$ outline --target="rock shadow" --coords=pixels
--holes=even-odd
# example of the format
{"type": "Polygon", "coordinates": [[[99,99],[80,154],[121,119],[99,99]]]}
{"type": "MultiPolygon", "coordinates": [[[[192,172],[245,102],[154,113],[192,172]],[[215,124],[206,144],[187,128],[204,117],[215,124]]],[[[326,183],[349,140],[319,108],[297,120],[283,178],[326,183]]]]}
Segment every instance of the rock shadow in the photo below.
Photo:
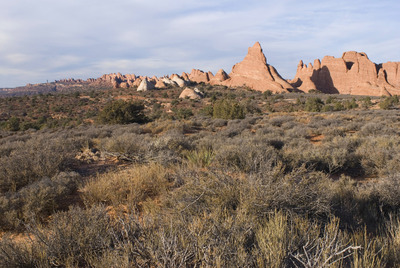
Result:
{"type": "Polygon", "coordinates": [[[332,94],[339,94],[339,93],[338,89],[334,86],[333,80],[331,74],[329,70],[326,66],[321,67],[323,68],[317,70],[313,70],[313,73],[311,77],[311,81],[315,84],[317,90],[323,93],[332,94]]]}

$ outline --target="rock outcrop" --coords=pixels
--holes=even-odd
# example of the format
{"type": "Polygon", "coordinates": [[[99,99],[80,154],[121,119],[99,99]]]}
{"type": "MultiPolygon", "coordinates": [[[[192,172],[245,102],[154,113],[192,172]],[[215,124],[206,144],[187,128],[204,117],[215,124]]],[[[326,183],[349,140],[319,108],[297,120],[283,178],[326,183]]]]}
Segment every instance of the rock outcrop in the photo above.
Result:
{"type": "Polygon", "coordinates": [[[196,88],[192,89],[193,88],[185,88],[181,93],[179,96],[179,98],[183,99],[187,98],[191,99],[196,100],[203,98],[203,93],[201,92],[196,88]]]}
{"type": "Polygon", "coordinates": [[[352,51],[343,53],[342,58],[335,58],[331,56],[325,56],[322,61],[314,60],[314,67],[311,63],[307,66],[301,60],[298,66],[296,75],[294,79],[290,81],[293,86],[307,93],[310,89],[316,89],[324,93],[335,94],[335,93],[357,95],[365,95],[378,96],[400,94],[400,77],[398,72],[399,68],[399,63],[392,63],[376,64],[369,60],[368,56],[364,53],[352,51]]]}
{"type": "Polygon", "coordinates": [[[193,82],[200,83],[202,82],[207,83],[210,81],[209,74],[197,69],[192,69],[191,73],[189,75],[189,80],[193,82]]]}
{"type": "Polygon", "coordinates": [[[138,88],[137,87],[137,91],[146,91],[151,90],[155,88],[154,84],[151,82],[149,82],[147,78],[144,78],[141,82],[138,88]]]}
{"type": "Polygon", "coordinates": [[[230,78],[229,77],[227,73],[222,69],[221,69],[215,74],[216,75],[212,77],[209,82],[212,85],[222,84],[220,83],[226,80],[230,78]]]}
{"type": "Polygon", "coordinates": [[[167,87],[167,85],[163,82],[164,81],[160,79],[156,82],[155,87],[155,88],[162,89],[167,87]]]}
{"type": "Polygon", "coordinates": [[[229,75],[229,79],[225,80],[222,84],[233,87],[240,86],[247,86],[255,90],[262,91],[270,90],[274,92],[287,92],[293,90],[292,84],[290,84],[281,77],[273,66],[269,65],[263,52],[260,44],[256,42],[253,47],[250,47],[246,56],[243,61],[233,66],[232,71],[229,75]]]}
{"type": "Polygon", "coordinates": [[[170,79],[171,79],[171,81],[175,82],[179,87],[183,87],[187,85],[187,82],[176,74],[173,74],[170,79]]]}

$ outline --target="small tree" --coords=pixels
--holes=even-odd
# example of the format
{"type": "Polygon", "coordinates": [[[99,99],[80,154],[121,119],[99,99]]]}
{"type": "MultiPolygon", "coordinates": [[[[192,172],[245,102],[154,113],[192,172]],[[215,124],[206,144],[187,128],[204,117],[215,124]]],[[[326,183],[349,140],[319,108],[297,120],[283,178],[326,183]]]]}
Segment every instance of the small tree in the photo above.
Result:
{"type": "Polygon", "coordinates": [[[145,106],[140,102],[134,102],[134,103],[122,101],[123,100],[117,100],[106,105],[104,109],[100,113],[98,118],[101,123],[114,124],[119,124],[140,123],[144,123],[149,120],[147,118],[143,113],[145,106]]]}

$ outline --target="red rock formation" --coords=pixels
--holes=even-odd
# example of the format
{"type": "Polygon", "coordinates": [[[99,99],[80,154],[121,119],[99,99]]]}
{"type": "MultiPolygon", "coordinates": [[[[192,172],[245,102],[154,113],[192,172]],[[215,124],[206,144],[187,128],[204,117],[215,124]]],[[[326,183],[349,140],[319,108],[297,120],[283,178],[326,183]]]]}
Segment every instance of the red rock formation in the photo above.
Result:
{"type": "Polygon", "coordinates": [[[134,86],[138,86],[137,87],[141,84],[142,80],[141,78],[137,78],[133,83],[132,85],[134,86]]]}
{"type": "Polygon", "coordinates": [[[248,53],[243,61],[233,66],[232,71],[229,75],[229,79],[225,80],[222,84],[233,87],[238,86],[247,86],[255,90],[262,91],[270,90],[274,92],[286,92],[294,89],[293,87],[279,75],[275,68],[268,64],[264,55],[260,44],[257,41],[254,46],[249,48],[248,53]]]}
{"type": "Polygon", "coordinates": [[[160,79],[156,82],[155,87],[155,88],[159,88],[160,89],[165,88],[168,86],[163,82],[164,81],[160,79]]]}
{"type": "Polygon", "coordinates": [[[189,76],[187,73],[183,72],[182,75],[182,79],[187,80],[188,81],[189,79],[190,81],[189,76]]]}
{"type": "Polygon", "coordinates": [[[368,56],[364,53],[360,53],[353,51],[345,52],[341,58],[335,58],[331,56],[325,56],[321,62],[315,60],[313,67],[311,63],[309,66],[305,65],[300,60],[295,78],[291,82],[293,86],[303,91],[307,92],[312,89],[317,89],[322,92],[327,93],[335,93],[357,95],[370,95],[374,96],[391,95],[400,93],[400,78],[398,74],[399,67],[399,63],[387,63],[378,65],[369,60],[368,56]]]}
{"type": "Polygon", "coordinates": [[[210,81],[209,74],[197,69],[192,69],[191,73],[189,75],[189,80],[193,82],[199,83],[203,82],[206,83],[210,81]]]}
{"type": "Polygon", "coordinates": [[[223,69],[220,69],[210,81],[209,83],[212,85],[222,84],[220,83],[226,80],[230,78],[229,77],[223,69]]]}

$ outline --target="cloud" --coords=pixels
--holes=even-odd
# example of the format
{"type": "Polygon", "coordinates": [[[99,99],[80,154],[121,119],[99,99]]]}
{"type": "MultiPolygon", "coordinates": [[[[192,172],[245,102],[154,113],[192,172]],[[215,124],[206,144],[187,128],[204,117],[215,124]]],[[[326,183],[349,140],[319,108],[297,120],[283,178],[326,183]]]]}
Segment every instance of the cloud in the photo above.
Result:
{"type": "Polygon", "coordinates": [[[293,78],[299,59],[310,62],[325,55],[341,56],[345,50],[360,50],[366,52],[374,61],[400,60],[397,32],[399,25],[398,13],[400,3],[387,0],[323,1],[312,0],[308,1],[285,0],[276,2],[269,0],[230,1],[160,0],[120,0],[116,1],[96,0],[38,0],[33,2],[29,0],[0,2],[0,87],[10,87],[67,77],[84,78],[100,76],[104,73],[116,72],[149,75],[161,75],[188,71],[192,68],[215,71],[223,67],[228,73],[232,66],[244,58],[248,47],[253,45],[255,41],[260,41],[268,60],[286,78],[293,78]]]}

